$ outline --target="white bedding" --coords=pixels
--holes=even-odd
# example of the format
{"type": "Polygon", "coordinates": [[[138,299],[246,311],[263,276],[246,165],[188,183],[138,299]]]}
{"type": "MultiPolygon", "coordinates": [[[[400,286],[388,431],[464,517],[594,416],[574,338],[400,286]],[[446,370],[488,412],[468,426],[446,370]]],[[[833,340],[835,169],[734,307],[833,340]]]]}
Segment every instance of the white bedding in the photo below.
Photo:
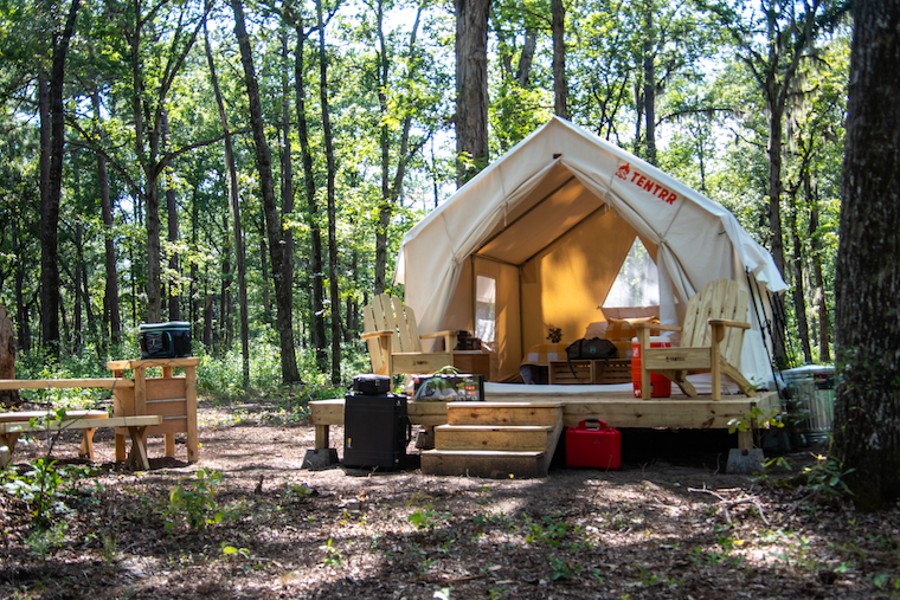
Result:
{"type": "MultiPolygon", "coordinates": [[[[631,383],[600,385],[532,385],[508,383],[485,382],[484,387],[486,400],[504,396],[521,396],[525,395],[544,396],[570,396],[606,394],[627,395],[633,395],[633,387],[631,383]]],[[[701,397],[711,395],[711,376],[707,373],[687,376],[694,385],[701,397]]],[[[723,394],[740,394],[739,388],[726,377],[723,380],[723,394]]],[[[676,395],[681,395],[680,389],[673,383],[672,392],[676,395]]]]}
{"type": "Polygon", "coordinates": [[[567,396],[580,395],[594,395],[601,393],[631,394],[633,390],[632,383],[601,385],[532,385],[509,383],[485,382],[484,387],[485,396],[489,400],[493,397],[512,395],[518,396],[525,395],[543,396],[554,395],[563,395],[567,396]]]}

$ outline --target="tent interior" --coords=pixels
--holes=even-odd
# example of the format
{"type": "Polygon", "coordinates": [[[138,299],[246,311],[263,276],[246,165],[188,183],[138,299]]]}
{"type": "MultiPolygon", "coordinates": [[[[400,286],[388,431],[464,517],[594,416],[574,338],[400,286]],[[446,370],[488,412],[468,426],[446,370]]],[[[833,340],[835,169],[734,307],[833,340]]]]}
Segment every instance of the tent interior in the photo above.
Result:
{"type": "Polygon", "coordinates": [[[508,207],[507,218],[497,225],[464,263],[444,321],[444,327],[472,331],[493,349],[492,380],[511,380],[518,375],[520,363],[528,349],[546,342],[550,326],[561,329],[563,343],[570,343],[584,336],[589,324],[605,320],[601,309],[630,251],[638,238],[655,263],[658,246],[643,237],[614,209],[588,188],[562,162],[555,162],[528,191],[508,207]]]}

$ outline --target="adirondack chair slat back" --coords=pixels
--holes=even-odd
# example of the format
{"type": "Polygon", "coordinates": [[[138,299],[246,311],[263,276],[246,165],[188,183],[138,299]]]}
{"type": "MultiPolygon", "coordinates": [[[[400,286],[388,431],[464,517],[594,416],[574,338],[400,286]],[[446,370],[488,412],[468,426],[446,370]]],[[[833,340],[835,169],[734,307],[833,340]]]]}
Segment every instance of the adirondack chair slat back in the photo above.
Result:
{"type": "Polygon", "coordinates": [[[394,328],[398,335],[397,339],[399,347],[395,347],[395,352],[421,352],[422,349],[415,317],[412,309],[404,306],[400,298],[385,295],[384,297],[390,302],[390,307],[387,311],[393,320],[394,328]]]}
{"type": "Polygon", "coordinates": [[[382,294],[375,297],[368,307],[364,308],[364,325],[367,331],[386,330],[392,331],[396,334],[392,341],[392,349],[394,353],[405,352],[421,352],[421,343],[418,332],[415,316],[411,308],[405,307],[400,299],[386,294],[382,294]],[[368,319],[371,319],[372,328],[368,319]]]}
{"type": "MultiPolygon", "coordinates": [[[[712,342],[708,325],[709,319],[723,319],[739,321],[747,321],[748,295],[738,287],[737,282],[730,280],[717,280],[707,284],[701,292],[692,296],[688,302],[681,339],[681,347],[710,347],[712,342]]],[[[726,336],[721,346],[723,358],[737,367],[740,363],[741,350],[744,330],[737,328],[726,328],[726,336]]]]}
{"type": "MultiPolygon", "coordinates": [[[[388,357],[384,355],[384,352],[377,338],[373,338],[365,340],[372,365],[372,372],[382,374],[386,373],[387,369],[387,361],[388,357]]],[[[363,307],[363,323],[365,332],[371,332],[384,330],[387,328],[382,326],[386,323],[379,323],[375,315],[376,311],[371,303],[363,307]]]]}

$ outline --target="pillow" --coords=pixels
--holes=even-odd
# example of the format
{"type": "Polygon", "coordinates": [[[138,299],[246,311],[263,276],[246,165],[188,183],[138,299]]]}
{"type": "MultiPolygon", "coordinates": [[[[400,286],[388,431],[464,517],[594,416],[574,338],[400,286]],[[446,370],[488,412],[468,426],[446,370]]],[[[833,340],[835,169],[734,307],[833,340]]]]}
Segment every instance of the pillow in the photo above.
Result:
{"type": "MultiPolygon", "coordinates": [[[[624,319],[618,319],[612,318],[608,319],[608,326],[606,334],[606,338],[613,341],[629,341],[637,335],[635,324],[640,323],[659,323],[659,319],[654,316],[650,317],[644,317],[624,319]]],[[[652,331],[651,334],[656,334],[652,331]]]]}
{"type": "Polygon", "coordinates": [[[585,332],[584,337],[586,339],[591,339],[597,337],[602,338],[606,338],[607,331],[609,325],[607,321],[597,321],[589,324],[585,332]]]}

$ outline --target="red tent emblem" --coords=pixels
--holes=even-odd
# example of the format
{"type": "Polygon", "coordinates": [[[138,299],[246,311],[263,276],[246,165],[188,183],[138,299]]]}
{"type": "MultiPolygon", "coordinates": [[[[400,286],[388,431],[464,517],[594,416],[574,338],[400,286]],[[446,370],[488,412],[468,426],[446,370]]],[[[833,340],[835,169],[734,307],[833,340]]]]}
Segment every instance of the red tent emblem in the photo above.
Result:
{"type": "Polygon", "coordinates": [[[621,166],[620,166],[615,175],[619,178],[623,180],[627,180],[627,176],[629,175],[630,171],[630,163],[625,163],[621,166]]]}

